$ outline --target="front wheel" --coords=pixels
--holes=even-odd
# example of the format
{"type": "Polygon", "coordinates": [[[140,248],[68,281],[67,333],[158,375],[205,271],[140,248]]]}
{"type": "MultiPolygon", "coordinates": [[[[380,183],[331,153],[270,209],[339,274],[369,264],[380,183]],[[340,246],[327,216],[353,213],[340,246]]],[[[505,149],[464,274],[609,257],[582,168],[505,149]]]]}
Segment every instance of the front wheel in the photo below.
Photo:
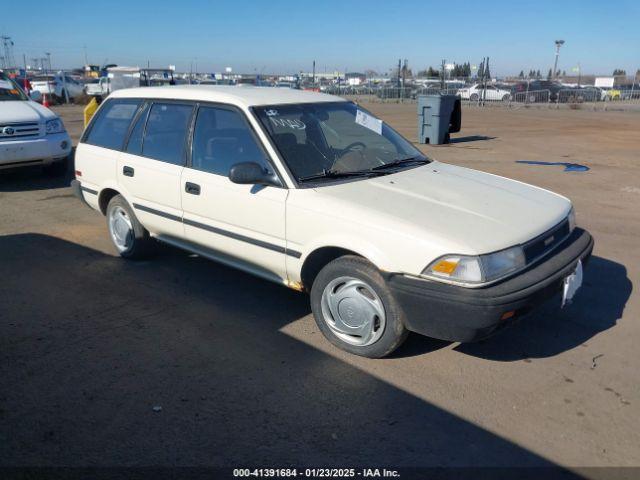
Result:
{"type": "Polygon", "coordinates": [[[502,100],[503,102],[507,102],[510,101],[511,97],[511,95],[509,94],[505,94],[504,96],[503,94],[502,100]]]}
{"type": "Polygon", "coordinates": [[[470,101],[475,102],[477,102],[479,99],[479,95],[476,93],[470,95],[470,101]]]}
{"type": "Polygon", "coordinates": [[[349,255],[338,258],[326,265],[317,276],[311,290],[311,305],[315,320],[319,328],[327,339],[338,348],[357,355],[372,358],[380,358],[388,355],[401,345],[408,335],[405,325],[403,312],[392,295],[378,269],[365,259],[355,256],[349,255]]]}
{"type": "Polygon", "coordinates": [[[150,237],[148,231],[143,227],[135,216],[132,209],[126,201],[121,195],[116,195],[110,201],[107,207],[106,216],[110,237],[120,256],[131,259],[139,259],[146,258],[153,250],[153,241],[150,237]]]}

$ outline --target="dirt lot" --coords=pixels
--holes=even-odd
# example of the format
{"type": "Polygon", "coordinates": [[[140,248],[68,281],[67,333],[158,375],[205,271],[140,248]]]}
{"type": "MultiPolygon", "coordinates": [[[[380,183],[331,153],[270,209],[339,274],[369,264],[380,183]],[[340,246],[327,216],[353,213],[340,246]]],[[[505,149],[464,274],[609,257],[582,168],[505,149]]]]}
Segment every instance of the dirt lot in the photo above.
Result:
{"type": "MultiPolygon", "coordinates": [[[[575,202],[579,224],[593,233],[597,247],[576,303],[558,314],[548,308],[481,344],[459,345],[413,336],[393,358],[372,361],[343,354],[324,340],[313,322],[306,296],[205,260],[166,247],[156,260],[133,264],[119,259],[109,242],[104,219],[72,197],[67,178],[50,179],[34,168],[0,176],[0,465],[217,465],[464,466],[612,466],[640,466],[639,295],[632,290],[640,278],[640,113],[558,110],[464,109],[463,130],[450,145],[422,147],[433,158],[518,179],[563,193],[575,202]],[[589,172],[563,172],[563,167],[516,164],[516,159],[583,163],[589,172]]],[[[415,105],[366,105],[410,138],[415,139],[415,105]]],[[[79,107],[58,108],[76,141],[82,125],[79,107]]]]}

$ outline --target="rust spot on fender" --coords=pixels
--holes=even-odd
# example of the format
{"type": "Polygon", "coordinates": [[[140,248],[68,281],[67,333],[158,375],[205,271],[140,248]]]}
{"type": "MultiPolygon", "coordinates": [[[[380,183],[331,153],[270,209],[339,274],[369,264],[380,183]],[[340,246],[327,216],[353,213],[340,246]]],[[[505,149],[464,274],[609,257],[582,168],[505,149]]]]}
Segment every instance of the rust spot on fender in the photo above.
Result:
{"type": "Polygon", "coordinates": [[[287,286],[292,289],[303,292],[305,289],[302,283],[301,282],[289,281],[288,279],[287,284],[287,286]]]}

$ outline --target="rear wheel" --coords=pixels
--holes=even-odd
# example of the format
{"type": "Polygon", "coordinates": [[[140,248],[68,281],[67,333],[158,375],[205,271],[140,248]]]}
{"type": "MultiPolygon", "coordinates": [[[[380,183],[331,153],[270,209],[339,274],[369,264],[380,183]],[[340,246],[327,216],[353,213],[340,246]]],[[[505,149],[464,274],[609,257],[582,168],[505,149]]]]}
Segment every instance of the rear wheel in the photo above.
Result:
{"type": "Polygon", "coordinates": [[[476,93],[470,95],[470,101],[475,102],[477,102],[479,99],[479,95],[476,93]]]}
{"type": "Polygon", "coordinates": [[[361,257],[349,255],[338,258],[326,265],[316,277],[311,290],[311,305],[316,323],[326,338],[338,348],[354,354],[371,358],[379,358],[388,355],[401,345],[408,335],[403,318],[403,314],[377,268],[361,257]]]}
{"type": "Polygon", "coordinates": [[[109,232],[111,239],[119,254],[123,257],[131,259],[140,259],[145,258],[152,253],[154,245],[147,230],[141,225],[126,200],[120,195],[116,195],[109,202],[107,208],[106,215],[109,232]]]}
{"type": "Polygon", "coordinates": [[[510,100],[511,99],[511,95],[509,94],[505,94],[504,96],[503,94],[502,101],[506,102],[510,100]]]}

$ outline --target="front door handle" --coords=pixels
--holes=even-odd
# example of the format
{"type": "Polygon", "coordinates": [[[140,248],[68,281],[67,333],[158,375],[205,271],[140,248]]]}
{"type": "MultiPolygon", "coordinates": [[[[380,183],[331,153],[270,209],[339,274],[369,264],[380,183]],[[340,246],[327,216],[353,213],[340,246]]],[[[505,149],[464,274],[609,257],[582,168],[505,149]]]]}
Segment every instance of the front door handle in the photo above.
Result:
{"type": "Polygon", "coordinates": [[[123,169],[123,174],[124,176],[133,177],[134,175],[134,168],[128,166],[124,166],[123,169]]]}
{"type": "Polygon", "coordinates": [[[185,192],[191,194],[195,195],[199,195],[200,193],[200,186],[197,184],[189,182],[185,182],[185,192]]]}

